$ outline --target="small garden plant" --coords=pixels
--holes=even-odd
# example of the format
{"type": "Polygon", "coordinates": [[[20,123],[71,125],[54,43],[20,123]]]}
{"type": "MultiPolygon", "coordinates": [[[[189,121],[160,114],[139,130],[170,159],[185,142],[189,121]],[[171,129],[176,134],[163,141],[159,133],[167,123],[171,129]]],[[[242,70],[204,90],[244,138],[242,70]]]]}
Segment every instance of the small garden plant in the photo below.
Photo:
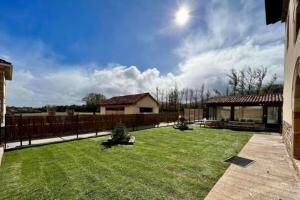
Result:
{"type": "Polygon", "coordinates": [[[189,130],[189,128],[187,124],[186,119],[184,117],[180,117],[177,123],[177,124],[174,125],[174,128],[177,129],[184,131],[185,130],[189,130]]]}
{"type": "Polygon", "coordinates": [[[115,143],[116,144],[121,143],[125,143],[129,141],[130,139],[130,134],[129,134],[127,129],[125,125],[126,124],[124,124],[120,122],[120,123],[117,124],[112,132],[112,137],[111,142],[115,143]]]}

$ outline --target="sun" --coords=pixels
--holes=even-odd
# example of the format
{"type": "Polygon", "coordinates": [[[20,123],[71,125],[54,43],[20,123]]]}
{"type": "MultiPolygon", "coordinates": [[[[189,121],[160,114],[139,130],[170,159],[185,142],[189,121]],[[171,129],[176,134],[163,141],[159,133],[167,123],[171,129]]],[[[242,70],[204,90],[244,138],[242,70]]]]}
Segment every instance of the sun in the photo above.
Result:
{"type": "Polygon", "coordinates": [[[181,26],[182,26],[186,25],[190,18],[190,12],[189,8],[185,6],[182,6],[176,11],[175,16],[175,21],[176,25],[181,26]]]}

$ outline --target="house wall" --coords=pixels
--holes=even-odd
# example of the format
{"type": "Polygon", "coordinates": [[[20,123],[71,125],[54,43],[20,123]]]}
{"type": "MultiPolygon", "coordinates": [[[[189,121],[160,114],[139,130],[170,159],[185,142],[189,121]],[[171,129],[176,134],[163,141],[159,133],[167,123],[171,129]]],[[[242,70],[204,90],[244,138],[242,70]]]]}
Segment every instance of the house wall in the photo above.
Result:
{"type": "MultiPolygon", "coordinates": [[[[288,149],[291,154],[295,155],[293,151],[295,150],[294,148],[297,141],[294,141],[295,136],[294,133],[294,113],[295,107],[294,109],[295,102],[294,98],[295,88],[295,78],[296,68],[299,68],[297,61],[300,57],[300,32],[296,38],[296,10],[299,0],[290,0],[287,18],[286,21],[286,33],[285,52],[285,56],[284,79],[284,90],[283,95],[284,99],[283,108],[283,135],[288,149]]],[[[300,144],[298,147],[300,152],[300,144]]]]}
{"type": "Polygon", "coordinates": [[[103,106],[100,107],[100,113],[103,114],[136,114],[140,113],[139,110],[140,107],[152,107],[153,109],[153,113],[159,113],[159,106],[151,97],[147,96],[143,98],[135,104],[133,105],[124,105],[124,112],[122,111],[106,111],[105,107],[103,106]]]}
{"type": "Polygon", "coordinates": [[[137,113],[136,108],[136,106],[134,105],[127,105],[125,108],[125,114],[136,114],[137,113]]]}
{"type": "Polygon", "coordinates": [[[6,106],[5,89],[6,85],[5,80],[4,71],[0,71],[0,109],[1,117],[0,115],[1,126],[5,125],[4,124],[4,119],[6,112],[6,106]]]}
{"type": "Polygon", "coordinates": [[[100,114],[104,114],[102,115],[107,114],[107,115],[114,114],[125,114],[126,108],[125,104],[124,106],[120,105],[122,106],[117,106],[120,107],[124,107],[124,111],[118,110],[106,110],[106,107],[102,106],[100,108],[100,114]]]}
{"type": "Polygon", "coordinates": [[[100,114],[106,114],[106,111],[104,106],[101,106],[100,109],[100,114]]]}
{"type": "Polygon", "coordinates": [[[142,107],[152,107],[153,109],[153,113],[159,113],[159,106],[156,101],[154,101],[151,97],[147,96],[143,98],[139,101],[137,103],[135,107],[135,112],[138,113],[139,113],[139,108],[142,107]]]}

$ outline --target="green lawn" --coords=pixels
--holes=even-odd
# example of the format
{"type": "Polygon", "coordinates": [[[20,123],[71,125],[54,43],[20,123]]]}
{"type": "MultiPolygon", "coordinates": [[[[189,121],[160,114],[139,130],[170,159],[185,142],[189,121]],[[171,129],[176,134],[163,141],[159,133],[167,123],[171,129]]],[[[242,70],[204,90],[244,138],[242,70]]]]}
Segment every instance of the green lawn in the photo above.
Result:
{"type": "Polygon", "coordinates": [[[236,132],[228,130],[202,129],[196,128],[192,131],[183,132],[169,128],[156,128],[131,133],[136,137],[136,144],[132,146],[115,146],[111,148],[104,149],[101,144],[107,137],[87,139],[6,152],[0,168],[0,199],[131,199],[203,199],[229,166],[223,163],[224,159],[232,155],[236,155],[247,142],[253,134],[248,132],[236,132]]]}

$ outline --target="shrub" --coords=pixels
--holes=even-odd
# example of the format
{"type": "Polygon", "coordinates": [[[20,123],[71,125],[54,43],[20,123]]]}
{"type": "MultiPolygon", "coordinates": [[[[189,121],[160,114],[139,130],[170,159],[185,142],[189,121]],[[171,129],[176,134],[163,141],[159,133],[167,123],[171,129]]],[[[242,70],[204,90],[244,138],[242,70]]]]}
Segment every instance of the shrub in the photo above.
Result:
{"type": "Polygon", "coordinates": [[[118,143],[127,142],[130,138],[130,134],[129,134],[127,129],[125,125],[126,124],[124,124],[120,122],[121,123],[116,124],[116,125],[113,131],[112,132],[112,142],[114,143],[118,143]]]}
{"type": "Polygon", "coordinates": [[[175,130],[176,129],[183,130],[188,130],[189,128],[187,125],[186,119],[184,117],[180,117],[176,125],[174,125],[175,130]]]}

